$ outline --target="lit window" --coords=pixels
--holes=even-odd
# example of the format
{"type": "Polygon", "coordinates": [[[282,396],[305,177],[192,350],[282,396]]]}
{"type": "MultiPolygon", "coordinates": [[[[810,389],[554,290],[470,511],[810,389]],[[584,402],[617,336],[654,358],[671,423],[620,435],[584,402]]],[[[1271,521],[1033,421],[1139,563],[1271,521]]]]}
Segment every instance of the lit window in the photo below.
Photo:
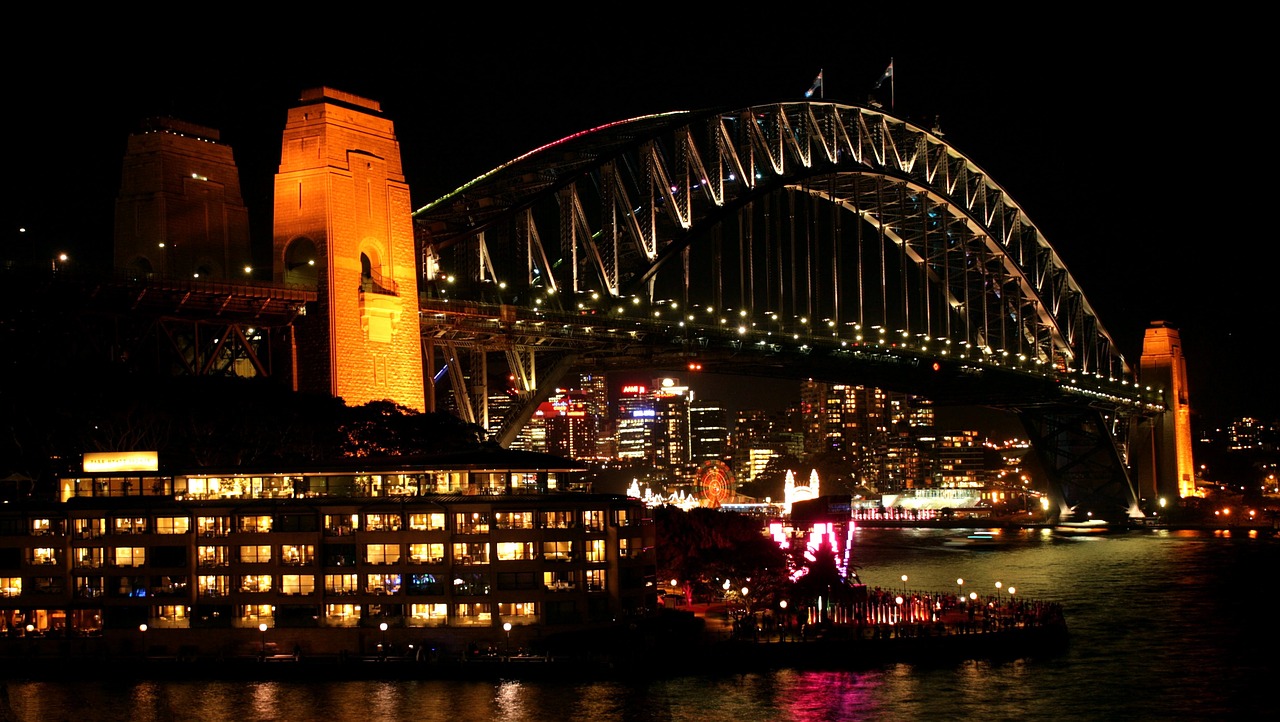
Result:
{"type": "Polygon", "coordinates": [[[447,605],[443,603],[436,603],[432,604],[410,604],[409,626],[443,626],[447,619],[447,605]]]}
{"type": "Polygon", "coordinates": [[[399,514],[369,514],[365,516],[365,530],[370,531],[398,531],[401,527],[401,518],[399,514]]]}
{"type": "Polygon", "coordinates": [[[197,593],[199,596],[214,597],[224,597],[229,594],[230,586],[230,581],[228,576],[224,575],[202,575],[197,577],[197,593]]]}
{"type": "Polygon", "coordinates": [[[370,564],[394,564],[400,561],[401,552],[399,544],[369,544],[365,546],[365,561],[370,564]]]}
{"type": "Polygon", "coordinates": [[[521,512],[498,512],[494,514],[494,519],[496,528],[501,529],[530,529],[534,528],[532,511],[523,511],[521,512]]]}
{"type": "Polygon", "coordinates": [[[484,543],[453,543],[453,560],[454,564],[484,564],[488,563],[488,544],[484,543]]]}
{"type": "Polygon", "coordinates": [[[445,545],[442,543],[419,543],[409,545],[409,558],[411,562],[422,563],[438,564],[444,562],[445,552],[445,545]]]}
{"type": "Polygon", "coordinates": [[[366,581],[366,592],[374,594],[396,594],[400,592],[401,584],[401,575],[397,574],[368,574],[366,581]]]}
{"type": "Polygon", "coordinates": [[[572,559],[572,541],[543,541],[542,548],[543,559],[547,561],[568,561],[572,559]]]}
{"type": "Polygon", "coordinates": [[[514,625],[531,624],[537,622],[537,604],[531,600],[523,602],[505,602],[497,604],[499,620],[504,623],[509,622],[514,625]]]}
{"type": "Polygon", "coordinates": [[[314,593],[314,575],[285,574],[281,576],[280,593],[284,595],[308,595],[314,593]]]}
{"type": "Polygon", "coordinates": [[[282,564],[297,566],[310,564],[314,559],[314,545],[291,545],[287,544],[281,546],[281,560],[282,564]]]}
{"type": "Polygon", "coordinates": [[[146,549],[142,547],[117,547],[113,549],[113,563],[117,566],[140,567],[145,564],[146,556],[146,549]]]}
{"type": "Polygon", "coordinates": [[[587,510],[583,512],[583,524],[586,529],[593,531],[604,531],[606,524],[606,513],[602,510],[587,510]]]}
{"type": "Polygon", "coordinates": [[[461,534],[480,534],[489,532],[490,519],[488,513],[474,512],[468,513],[455,513],[455,532],[461,534]]]}
{"type": "Polygon", "coordinates": [[[573,528],[575,525],[574,512],[570,511],[544,511],[542,514],[542,528],[562,528],[560,529],[573,528]]]}
{"type": "Polygon", "coordinates": [[[197,547],[197,564],[202,567],[213,567],[226,566],[229,562],[230,558],[229,547],[223,546],[210,546],[202,545],[197,547]]]}
{"type": "Polygon", "coordinates": [[[336,594],[354,594],[358,592],[358,578],[356,574],[325,575],[325,588],[327,593],[336,594]]]}
{"type": "Polygon", "coordinates": [[[351,604],[327,604],[325,607],[325,622],[328,626],[343,627],[353,627],[358,625],[360,614],[359,605],[351,604]]]}
{"type": "Polygon", "coordinates": [[[441,530],[445,529],[445,514],[441,512],[435,513],[415,513],[409,515],[409,528],[413,530],[423,530],[428,531],[441,530]]]}
{"type": "Polygon", "coordinates": [[[257,627],[261,623],[266,623],[271,624],[273,621],[273,607],[269,604],[252,604],[250,605],[239,605],[237,608],[237,615],[240,621],[243,626],[257,627]]]}
{"type": "Polygon", "coordinates": [[[267,533],[271,531],[272,525],[272,517],[269,515],[253,515],[240,517],[239,531],[250,533],[267,533]]]}
{"type": "Polygon", "coordinates": [[[197,534],[201,536],[224,536],[231,532],[231,521],[230,517],[209,516],[202,516],[197,518],[197,534]]]}
{"type": "Polygon", "coordinates": [[[268,545],[239,546],[239,561],[242,563],[270,563],[272,555],[272,548],[268,545]]]}
{"type": "Polygon", "coordinates": [[[98,568],[102,566],[104,557],[104,550],[99,547],[82,547],[73,549],[73,562],[76,567],[83,568],[98,568]]]}
{"type": "Polygon", "coordinates": [[[186,534],[190,528],[190,519],[184,516],[182,517],[158,517],[156,520],[156,533],[161,534],[186,534]]]}
{"type": "Polygon", "coordinates": [[[0,577],[0,597],[17,597],[21,595],[22,591],[22,583],[23,581],[21,577],[0,577]]]}
{"type": "Polygon", "coordinates": [[[495,545],[496,549],[497,561],[503,561],[528,560],[534,558],[534,551],[533,542],[525,541],[527,542],[499,542],[495,545]]]}
{"type": "Polygon", "coordinates": [[[456,626],[490,626],[492,619],[489,603],[477,602],[467,602],[454,605],[454,617],[453,621],[456,626]]]}
{"type": "Polygon", "coordinates": [[[243,592],[269,592],[272,588],[272,576],[268,574],[262,574],[260,575],[245,575],[240,578],[239,590],[243,592]]]}

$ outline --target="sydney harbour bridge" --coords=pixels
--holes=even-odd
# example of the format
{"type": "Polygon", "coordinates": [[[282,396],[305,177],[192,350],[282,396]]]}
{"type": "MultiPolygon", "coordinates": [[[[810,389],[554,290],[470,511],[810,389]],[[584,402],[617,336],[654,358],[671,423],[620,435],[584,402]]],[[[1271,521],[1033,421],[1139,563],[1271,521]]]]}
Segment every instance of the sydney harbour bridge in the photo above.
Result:
{"type": "MultiPolygon", "coordinates": [[[[1136,513],[1143,501],[1131,479],[1130,440],[1169,407],[1163,390],[1143,387],[1054,248],[997,180],[935,133],[871,107],[807,100],[731,109],[656,114],[604,124],[534,149],[412,212],[423,378],[428,411],[440,409],[446,393],[463,419],[483,425],[505,447],[568,371],[701,367],[704,372],[865,385],[922,395],[938,405],[986,406],[1017,414],[1048,477],[1046,492],[1061,516],[1086,512],[1116,520],[1136,513]],[[490,364],[504,366],[519,402],[502,418],[490,418],[487,405],[490,364]]],[[[286,364],[299,373],[292,327],[318,294],[279,274],[274,284],[217,282],[148,274],[84,288],[84,303],[149,321],[180,364],[178,373],[271,376],[286,364]],[[272,350],[282,333],[295,357],[282,363],[272,350]]],[[[361,297],[396,292],[363,258],[361,297]]]]}
{"type": "MultiPolygon", "coordinates": [[[[791,102],[738,109],[658,114],[608,124],[535,149],[414,212],[423,262],[422,331],[431,369],[451,373],[456,404],[475,421],[483,418],[483,396],[462,384],[462,369],[503,353],[523,395],[536,404],[566,368],[586,362],[594,369],[683,367],[687,361],[716,372],[861,384],[920,394],[939,404],[982,405],[1016,412],[1048,470],[1060,505],[1113,516],[1137,501],[1125,469],[1126,440],[1134,427],[1165,409],[1160,391],[1143,388],[1057,253],[1016,202],[981,167],[931,132],[872,108],[823,102],[791,102]]],[[[534,407],[527,403],[496,425],[499,439],[508,443],[534,407]]]]}

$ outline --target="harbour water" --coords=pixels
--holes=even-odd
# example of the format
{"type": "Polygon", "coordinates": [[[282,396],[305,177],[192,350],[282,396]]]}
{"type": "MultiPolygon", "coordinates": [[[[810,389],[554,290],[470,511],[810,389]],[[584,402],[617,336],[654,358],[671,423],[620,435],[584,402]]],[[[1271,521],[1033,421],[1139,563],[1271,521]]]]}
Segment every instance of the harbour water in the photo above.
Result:
{"type": "Polygon", "coordinates": [[[1280,539],[1254,532],[1144,530],[1089,536],[1062,536],[1047,530],[1014,531],[1011,544],[973,549],[944,543],[960,530],[860,528],[856,533],[855,562],[865,583],[886,588],[919,590],[989,594],[1002,593],[1062,603],[1072,638],[1066,650],[1014,660],[892,665],[855,671],[770,671],[743,675],[710,668],[699,674],[632,681],[523,681],[173,682],[103,683],[90,680],[22,681],[19,670],[5,670],[0,694],[0,721],[150,720],[407,720],[463,722],[486,720],[604,720],[682,722],[770,720],[806,722],[833,720],[1202,720],[1274,718],[1280,633],[1272,576],[1280,566],[1280,539]]]}

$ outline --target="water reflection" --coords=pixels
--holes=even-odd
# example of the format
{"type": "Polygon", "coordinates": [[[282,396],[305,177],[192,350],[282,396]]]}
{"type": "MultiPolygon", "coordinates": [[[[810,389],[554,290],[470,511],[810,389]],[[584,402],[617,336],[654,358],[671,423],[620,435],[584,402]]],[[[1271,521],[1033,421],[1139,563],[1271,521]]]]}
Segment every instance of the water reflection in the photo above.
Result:
{"type": "Polygon", "coordinates": [[[917,719],[1046,720],[1133,720],[1257,718],[1272,710],[1273,654],[1280,642],[1269,586],[1270,572],[1280,564],[1280,540],[1243,535],[1162,531],[1065,538],[1038,532],[1023,533],[1016,544],[999,550],[960,551],[944,546],[946,531],[861,529],[856,535],[855,560],[866,583],[898,591],[906,574],[913,591],[951,591],[962,577],[966,586],[990,595],[996,581],[1026,597],[1063,603],[1072,638],[1067,652],[1012,661],[901,665],[860,672],[789,671],[739,675],[709,669],[691,677],[591,683],[454,681],[281,683],[177,682],[106,685],[90,681],[0,683],[0,721],[47,722],[62,720],[324,721],[408,719],[436,722],[551,720],[620,720],[624,722],[713,722],[917,719]]]}

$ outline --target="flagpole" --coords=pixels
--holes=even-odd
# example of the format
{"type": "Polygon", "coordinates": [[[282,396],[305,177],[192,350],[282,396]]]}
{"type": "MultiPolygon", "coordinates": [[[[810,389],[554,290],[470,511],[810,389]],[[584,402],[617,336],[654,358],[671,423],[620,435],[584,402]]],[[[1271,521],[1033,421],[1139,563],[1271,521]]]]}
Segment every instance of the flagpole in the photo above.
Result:
{"type": "Polygon", "coordinates": [[[896,91],[896,70],[893,69],[894,62],[891,55],[890,67],[891,71],[890,75],[891,87],[891,110],[894,110],[896,91]]]}

